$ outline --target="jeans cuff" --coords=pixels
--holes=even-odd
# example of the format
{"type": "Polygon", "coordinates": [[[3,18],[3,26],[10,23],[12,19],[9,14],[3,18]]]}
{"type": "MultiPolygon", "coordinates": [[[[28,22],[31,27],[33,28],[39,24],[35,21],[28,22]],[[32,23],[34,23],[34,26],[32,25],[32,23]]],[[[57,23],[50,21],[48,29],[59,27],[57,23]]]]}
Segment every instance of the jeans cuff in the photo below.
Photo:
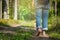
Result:
{"type": "Polygon", "coordinates": [[[38,26],[37,28],[36,26],[36,29],[40,29],[41,28],[42,30],[42,26],[38,26]]]}
{"type": "Polygon", "coordinates": [[[48,28],[42,28],[42,30],[48,30],[48,28]]]}
{"type": "Polygon", "coordinates": [[[42,28],[42,26],[38,26],[37,28],[42,28]]]}

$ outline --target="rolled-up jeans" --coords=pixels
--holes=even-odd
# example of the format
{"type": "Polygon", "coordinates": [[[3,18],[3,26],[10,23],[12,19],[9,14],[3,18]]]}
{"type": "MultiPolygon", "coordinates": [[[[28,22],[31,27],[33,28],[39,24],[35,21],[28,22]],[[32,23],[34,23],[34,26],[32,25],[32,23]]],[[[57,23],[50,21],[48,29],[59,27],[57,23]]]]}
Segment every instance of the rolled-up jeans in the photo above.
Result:
{"type": "Polygon", "coordinates": [[[36,27],[37,29],[40,28],[43,30],[48,30],[48,16],[49,14],[48,9],[37,8],[36,11],[36,27]]]}

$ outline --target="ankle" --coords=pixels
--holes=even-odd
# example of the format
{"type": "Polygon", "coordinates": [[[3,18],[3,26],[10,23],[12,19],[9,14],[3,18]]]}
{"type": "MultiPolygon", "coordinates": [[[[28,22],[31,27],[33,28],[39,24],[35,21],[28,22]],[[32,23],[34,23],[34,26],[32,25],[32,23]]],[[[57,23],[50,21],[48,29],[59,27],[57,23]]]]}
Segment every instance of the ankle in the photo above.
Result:
{"type": "Polygon", "coordinates": [[[42,33],[42,29],[40,27],[37,31],[41,33],[42,33]]]}
{"type": "Polygon", "coordinates": [[[44,35],[46,35],[46,31],[44,29],[42,33],[44,35]]]}

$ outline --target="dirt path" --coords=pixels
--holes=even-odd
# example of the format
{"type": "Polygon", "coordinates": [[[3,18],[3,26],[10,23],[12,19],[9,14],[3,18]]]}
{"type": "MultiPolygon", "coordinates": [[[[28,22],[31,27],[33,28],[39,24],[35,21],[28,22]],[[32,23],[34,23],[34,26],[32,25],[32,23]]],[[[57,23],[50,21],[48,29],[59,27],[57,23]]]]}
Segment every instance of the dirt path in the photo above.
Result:
{"type": "Polygon", "coordinates": [[[51,38],[47,38],[41,37],[34,37],[30,40],[53,40],[51,38]]]}
{"type": "MultiPolygon", "coordinates": [[[[16,34],[16,30],[20,29],[19,30],[19,31],[22,30],[26,32],[28,31],[29,33],[29,31],[33,33],[32,34],[33,36],[36,32],[35,28],[24,27],[20,26],[22,27],[18,26],[16,27],[0,27],[0,33],[5,33],[16,34]]],[[[38,37],[34,36],[29,39],[31,40],[60,40],[60,39],[57,39],[49,37],[50,38],[38,37]]]]}

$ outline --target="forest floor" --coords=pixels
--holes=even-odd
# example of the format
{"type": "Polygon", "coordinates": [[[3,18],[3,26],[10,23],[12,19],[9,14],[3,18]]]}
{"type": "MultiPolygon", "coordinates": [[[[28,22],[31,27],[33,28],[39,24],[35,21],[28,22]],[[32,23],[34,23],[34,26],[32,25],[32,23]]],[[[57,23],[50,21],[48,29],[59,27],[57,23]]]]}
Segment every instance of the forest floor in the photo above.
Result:
{"type": "MultiPolygon", "coordinates": [[[[60,40],[59,38],[55,38],[50,36],[50,34],[48,38],[40,37],[34,36],[36,32],[36,31],[35,27],[26,27],[18,25],[14,24],[16,25],[12,25],[11,27],[3,26],[5,27],[0,26],[0,40],[60,40]]],[[[47,33],[49,34],[48,31],[47,33]]],[[[54,36],[54,35],[53,34],[53,36],[54,36]]],[[[58,37],[58,36],[57,35],[57,37],[58,37]]],[[[59,35],[59,37],[60,37],[60,36],[59,35]]]]}
{"type": "Polygon", "coordinates": [[[38,37],[34,35],[36,34],[36,23],[35,20],[32,21],[27,21],[26,23],[25,21],[21,21],[21,22],[19,22],[20,20],[18,22],[14,20],[0,20],[0,40],[60,40],[60,18],[57,19],[57,21],[55,19],[54,20],[52,20],[53,18],[52,19],[49,19],[48,26],[49,28],[48,31],[46,31],[48,33],[49,37],[46,38],[45,37],[38,37]],[[19,24],[15,24],[19,22],[19,24]],[[2,26],[2,25],[4,25],[2,26]],[[57,23],[56,23],[57,22],[57,23]]]}

